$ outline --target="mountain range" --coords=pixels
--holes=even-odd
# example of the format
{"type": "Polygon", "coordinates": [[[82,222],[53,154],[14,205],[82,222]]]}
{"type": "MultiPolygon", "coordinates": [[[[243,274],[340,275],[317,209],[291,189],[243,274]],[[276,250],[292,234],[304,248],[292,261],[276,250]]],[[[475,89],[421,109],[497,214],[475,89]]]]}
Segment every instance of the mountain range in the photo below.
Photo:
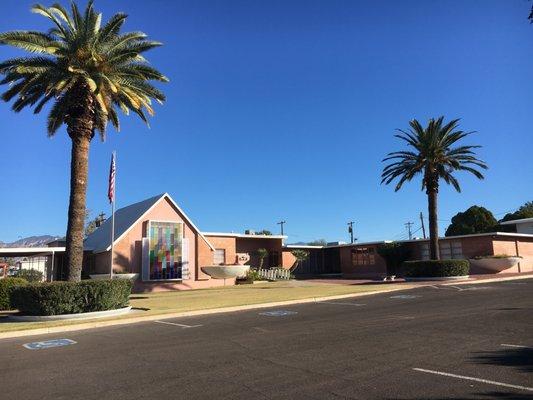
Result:
{"type": "Polygon", "coordinates": [[[16,241],[12,242],[4,242],[0,241],[0,247],[37,247],[44,246],[51,241],[59,238],[58,236],[46,235],[40,235],[36,236],[32,236],[21,238],[16,241]]]}

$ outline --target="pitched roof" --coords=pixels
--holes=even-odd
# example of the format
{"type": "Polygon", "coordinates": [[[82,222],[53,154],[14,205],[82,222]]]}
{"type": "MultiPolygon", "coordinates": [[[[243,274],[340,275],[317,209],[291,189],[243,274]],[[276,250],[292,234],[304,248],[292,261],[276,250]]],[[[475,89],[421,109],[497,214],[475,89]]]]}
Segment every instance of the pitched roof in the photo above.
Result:
{"type": "MultiPolygon", "coordinates": [[[[116,243],[151,209],[162,199],[167,198],[182,216],[205,241],[212,250],[215,250],[212,246],[187,216],[167,193],[161,194],[127,206],[115,211],[114,243],[116,243]]],[[[84,249],[96,253],[109,251],[111,247],[111,228],[112,222],[110,217],[97,229],[86,238],[84,242],[84,249]]]]}

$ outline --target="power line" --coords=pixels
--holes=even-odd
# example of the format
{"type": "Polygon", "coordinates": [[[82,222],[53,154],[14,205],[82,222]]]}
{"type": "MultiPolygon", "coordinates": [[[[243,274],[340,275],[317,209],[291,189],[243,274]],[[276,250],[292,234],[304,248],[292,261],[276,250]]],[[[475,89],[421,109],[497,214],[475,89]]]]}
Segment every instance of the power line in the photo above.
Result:
{"type": "Polygon", "coordinates": [[[413,239],[412,238],[411,226],[415,224],[412,222],[408,222],[404,224],[406,227],[408,231],[409,240],[413,239]]]}

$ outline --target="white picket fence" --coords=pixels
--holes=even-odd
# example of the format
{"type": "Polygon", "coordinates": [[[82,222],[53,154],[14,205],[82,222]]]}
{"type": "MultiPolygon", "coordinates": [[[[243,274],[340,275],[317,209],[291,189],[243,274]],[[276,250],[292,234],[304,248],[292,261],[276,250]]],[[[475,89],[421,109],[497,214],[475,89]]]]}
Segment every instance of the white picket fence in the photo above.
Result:
{"type": "Polygon", "coordinates": [[[257,270],[259,275],[263,278],[270,280],[288,280],[291,278],[291,274],[289,270],[281,268],[276,268],[274,269],[259,269],[257,270]]]}

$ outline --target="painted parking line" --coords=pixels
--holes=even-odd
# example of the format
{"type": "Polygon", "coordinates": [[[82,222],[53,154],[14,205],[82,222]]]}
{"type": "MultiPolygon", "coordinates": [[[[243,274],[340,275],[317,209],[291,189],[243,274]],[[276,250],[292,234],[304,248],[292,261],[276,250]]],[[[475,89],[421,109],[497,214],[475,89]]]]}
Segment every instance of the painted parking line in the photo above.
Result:
{"type": "Polygon", "coordinates": [[[194,328],[204,326],[202,325],[188,325],[176,323],[164,321],[156,320],[152,322],[162,324],[176,326],[183,328],[194,328]]]}
{"type": "Polygon", "coordinates": [[[418,295],[396,295],[394,296],[390,296],[391,299],[412,299],[422,297],[418,295]]]}
{"type": "Polygon", "coordinates": [[[44,341],[34,342],[23,344],[23,347],[30,350],[39,350],[51,348],[56,347],[60,347],[74,344],[78,343],[72,340],[63,338],[64,339],[55,339],[44,341]]]}
{"type": "Polygon", "coordinates": [[[500,346],[504,347],[515,348],[523,348],[528,349],[533,348],[528,346],[523,345],[507,344],[501,344],[500,346]]]}
{"type": "Polygon", "coordinates": [[[275,311],[270,311],[259,313],[259,315],[275,317],[280,317],[290,315],[294,315],[298,313],[299,312],[294,311],[280,310],[273,310],[275,311]]]}
{"type": "Polygon", "coordinates": [[[328,304],[336,305],[340,305],[355,306],[357,307],[361,306],[365,306],[367,304],[359,303],[340,302],[326,301],[318,301],[315,303],[319,304],[323,304],[330,305],[328,304]]]}
{"type": "Polygon", "coordinates": [[[447,377],[476,382],[515,389],[533,392],[533,387],[529,387],[499,382],[480,378],[473,377],[454,374],[444,372],[425,369],[417,368],[412,369],[416,371],[430,374],[443,376],[447,377]]]}

